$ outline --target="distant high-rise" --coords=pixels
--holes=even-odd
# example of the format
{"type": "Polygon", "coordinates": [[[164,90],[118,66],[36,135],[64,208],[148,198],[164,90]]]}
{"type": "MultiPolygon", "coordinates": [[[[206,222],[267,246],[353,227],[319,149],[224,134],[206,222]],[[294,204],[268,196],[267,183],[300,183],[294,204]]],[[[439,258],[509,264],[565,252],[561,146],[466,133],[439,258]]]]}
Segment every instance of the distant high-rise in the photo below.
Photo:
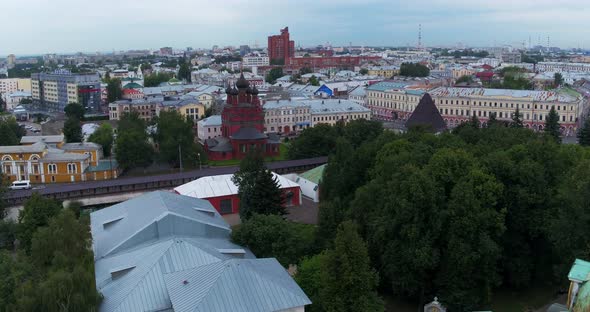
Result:
{"type": "Polygon", "coordinates": [[[101,98],[100,79],[98,73],[72,73],[66,70],[57,70],[52,73],[37,73],[31,74],[32,92],[33,102],[37,104],[42,108],[51,111],[63,111],[66,105],[73,103],[77,103],[82,105],[88,110],[92,112],[100,111],[101,98]]]}
{"type": "Polygon", "coordinates": [[[268,53],[270,60],[271,64],[280,64],[289,65],[289,59],[295,57],[295,45],[294,41],[290,40],[288,27],[286,27],[280,31],[280,35],[268,36],[268,53]]]}
{"type": "Polygon", "coordinates": [[[14,68],[14,67],[16,63],[16,58],[14,54],[11,54],[7,56],[7,67],[10,69],[14,68]]]}

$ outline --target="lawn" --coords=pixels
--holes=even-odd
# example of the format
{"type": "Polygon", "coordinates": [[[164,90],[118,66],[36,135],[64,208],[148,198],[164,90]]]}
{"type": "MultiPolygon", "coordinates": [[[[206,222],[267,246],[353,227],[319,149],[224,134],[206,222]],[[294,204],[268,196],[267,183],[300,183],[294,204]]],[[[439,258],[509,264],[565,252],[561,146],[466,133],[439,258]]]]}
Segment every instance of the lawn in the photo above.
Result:
{"type": "MultiPolygon", "coordinates": [[[[279,147],[279,156],[273,157],[266,157],[265,160],[267,162],[286,160],[289,147],[289,143],[281,143],[279,147]]],[[[238,166],[241,160],[237,159],[231,159],[229,160],[209,160],[207,164],[213,167],[230,166],[238,166]]]]}

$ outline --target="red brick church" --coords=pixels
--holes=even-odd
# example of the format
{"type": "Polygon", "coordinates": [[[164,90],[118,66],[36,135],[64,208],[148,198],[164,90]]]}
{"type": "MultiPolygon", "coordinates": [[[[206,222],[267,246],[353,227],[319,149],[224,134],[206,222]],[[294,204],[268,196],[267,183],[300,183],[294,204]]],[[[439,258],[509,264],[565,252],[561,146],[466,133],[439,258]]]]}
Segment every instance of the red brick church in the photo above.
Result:
{"type": "Polygon", "coordinates": [[[265,117],[262,105],[258,97],[258,91],[255,86],[251,88],[248,82],[242,74],[234,86],[226,88],[227,100],[222,112],[222,128],[221,126],[222,136],[205,140],[205,148],[208,154],[208,158],[212,160],[239,159],[243,158],[250,150],[257,149],[262,150],[265,156],[278,156],[280,143],[278,135],[268,135],[264,134],[264,121],[265,117]]]}

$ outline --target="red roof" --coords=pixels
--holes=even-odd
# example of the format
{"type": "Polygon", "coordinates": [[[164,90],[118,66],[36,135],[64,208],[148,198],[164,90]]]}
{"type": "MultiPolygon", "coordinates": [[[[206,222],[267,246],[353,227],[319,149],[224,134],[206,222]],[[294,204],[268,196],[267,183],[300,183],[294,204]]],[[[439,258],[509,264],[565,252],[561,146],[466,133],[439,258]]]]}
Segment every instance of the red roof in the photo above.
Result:
{"type": "Polygon", "coordinates": [[[490,70],[494,68],[493,67],[487,64],[485,64],[481,66],[482,68],[486,70],[490,70]]]}
{"type": "Polygon", "coordinates": [[[479,78],[492,78],[494,75],[494,73],[490,71],[483,71],[485,72],[480,72],[476,73],[476,77],[479,78]]]}
{"type": "Polygon", "coordinates": [[[126,95],[140,94],[143,92],[133,89],[123,89],[123,94],[126,95]]]}

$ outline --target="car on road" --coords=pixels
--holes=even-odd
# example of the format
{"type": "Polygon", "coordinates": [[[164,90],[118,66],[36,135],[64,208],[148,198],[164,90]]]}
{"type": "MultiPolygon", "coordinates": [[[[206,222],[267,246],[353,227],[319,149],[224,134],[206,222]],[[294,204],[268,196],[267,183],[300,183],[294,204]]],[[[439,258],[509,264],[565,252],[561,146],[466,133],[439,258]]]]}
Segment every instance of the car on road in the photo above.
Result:
{"type": "Polygon", "coordinates": [[[23,180],[21,181],[14,181],[10,187],[10,189],[14,190],[29,189],[31,188],[31,185],[29,180],[23,180]]]}

